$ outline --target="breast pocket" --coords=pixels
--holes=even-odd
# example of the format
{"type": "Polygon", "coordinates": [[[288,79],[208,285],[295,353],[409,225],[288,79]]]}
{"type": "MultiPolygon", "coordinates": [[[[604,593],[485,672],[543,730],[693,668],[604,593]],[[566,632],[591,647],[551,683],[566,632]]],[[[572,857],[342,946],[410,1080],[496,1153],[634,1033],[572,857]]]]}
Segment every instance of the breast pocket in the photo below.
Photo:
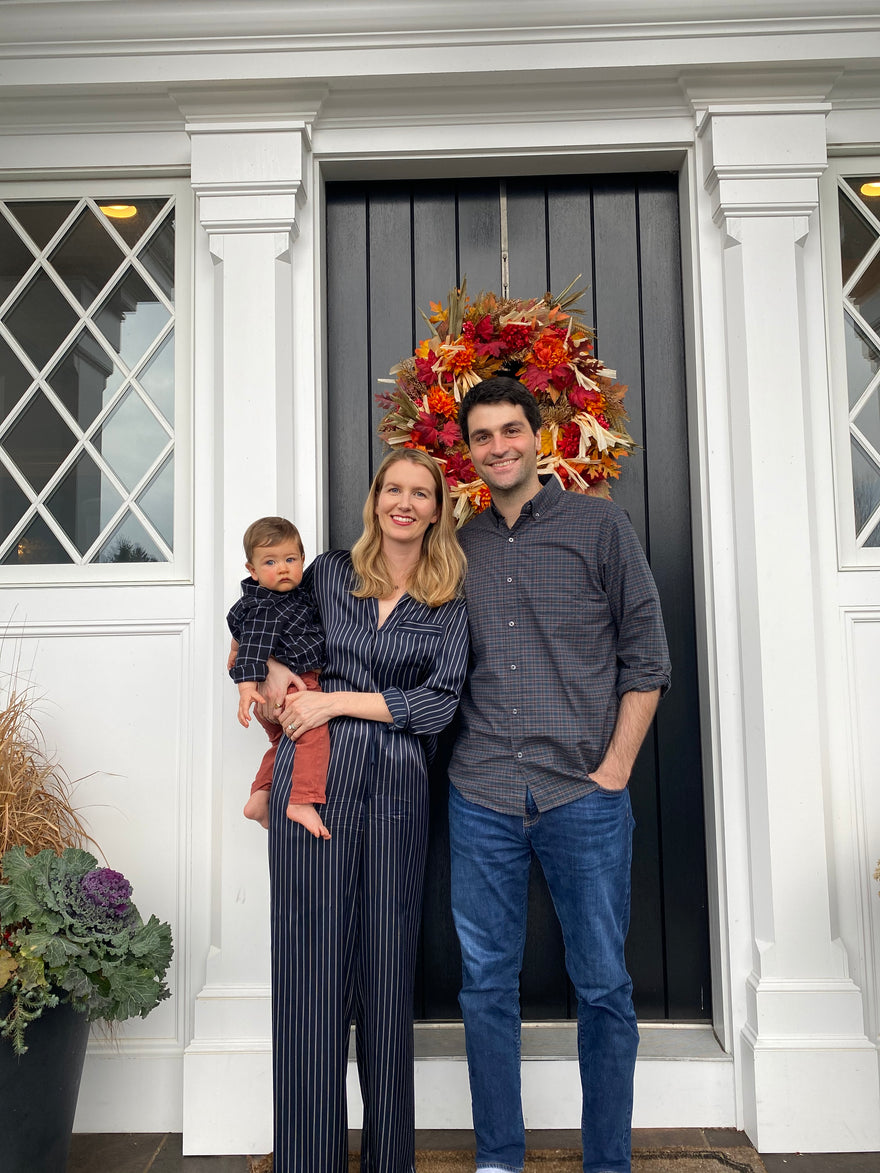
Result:
{"type": "Polygon", "coordinates": [[[398,624],[397,631],[413,635],[429,637],[441,637],[444,633],[445,629],[443,625],[430,623],[422,623],[409,621],[398,624]]]}
{"type": "Polygon", "coordinates": [[[416,672],[419,677],[433,666],[446,628],[441,624],[406,621],[397,624],[391,637],[389,652],[392,662],[399,668],[405,667],[416,672]]]}

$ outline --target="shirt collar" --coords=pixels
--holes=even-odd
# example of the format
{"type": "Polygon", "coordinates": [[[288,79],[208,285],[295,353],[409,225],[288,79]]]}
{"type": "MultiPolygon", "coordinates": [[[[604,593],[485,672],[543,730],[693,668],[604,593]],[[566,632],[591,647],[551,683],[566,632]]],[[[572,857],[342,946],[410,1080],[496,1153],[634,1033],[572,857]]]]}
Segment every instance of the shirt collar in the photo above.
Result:
{"type": "Polygon", "coordinates": [[[262,600],[277,600],[282,599],[292,592],[278,592],[262,586],[257,581],[250,577],[246,577],[241,583],[242,596],[262,600]]]}
{"type": "MultiPolygon", "coordinates": [[[[523,505],[519,517],[538,517],[545,511],[551,508],[564,491],[559,481],[555,475],[549,474],[540,477],[542,488],[537,494],[523,505]]],[[[488,512],[492,515],[496,527],[503,523],[506,528],[506,522],[502,515],[497,509],[493,501],[488,512]]]]}

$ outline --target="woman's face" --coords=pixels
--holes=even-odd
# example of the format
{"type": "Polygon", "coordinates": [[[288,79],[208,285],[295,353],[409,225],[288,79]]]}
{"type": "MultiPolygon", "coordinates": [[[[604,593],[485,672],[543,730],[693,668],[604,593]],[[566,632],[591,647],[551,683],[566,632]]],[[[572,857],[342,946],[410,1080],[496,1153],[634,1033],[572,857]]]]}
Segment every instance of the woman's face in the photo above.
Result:
{"type": "Polygon", "coordinates": [[[391,541],[402,544],[414,543],[419,546],[429,526],[437,521],[440,515],[434,480],[429,470],[420,465],[407,460],[398,460],[387,467],[376,498],[375,512],[384,542],[391,541]]]}

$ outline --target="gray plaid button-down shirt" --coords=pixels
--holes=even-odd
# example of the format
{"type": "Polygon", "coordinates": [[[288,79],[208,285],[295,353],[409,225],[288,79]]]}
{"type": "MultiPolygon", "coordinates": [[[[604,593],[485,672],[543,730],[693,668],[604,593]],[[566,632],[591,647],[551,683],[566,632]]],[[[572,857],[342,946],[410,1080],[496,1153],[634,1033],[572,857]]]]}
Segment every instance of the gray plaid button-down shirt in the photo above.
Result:
{"type": "Polygon", "coordinates": [[[657,589],[640,544],[624,512],[609,501],[564,491],[554,477],[523,508],[512,529],[492,506],[465,526],[459,537],[469,562],[465,586],[472,646],[471,665],[460,708],[461,727],[449,768],[450,780],[466,799],[502,813],[523,814],[527,789],[541,811],[575,800],[597,787],[586,776],[600,764],[614,729],[620,696],[629,691],[668,690],[671,673],[657,589]]]}

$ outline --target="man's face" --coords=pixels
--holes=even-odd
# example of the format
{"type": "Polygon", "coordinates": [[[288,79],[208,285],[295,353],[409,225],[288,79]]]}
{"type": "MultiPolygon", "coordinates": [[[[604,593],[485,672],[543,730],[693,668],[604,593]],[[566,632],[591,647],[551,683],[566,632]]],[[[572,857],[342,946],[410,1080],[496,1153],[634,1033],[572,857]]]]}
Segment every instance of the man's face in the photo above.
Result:
{"type": "Polygon", "coordinates": [[[521,406],[503,402],[495,404],[482,404],[474,407],[468,417],[469,445],[471,459],[476,471],[493,493],[508,494],[527,488],[536,492],[540,486],[537,470],[537,460],[540,444],[540,434],[533,433],[521,406]]]}

